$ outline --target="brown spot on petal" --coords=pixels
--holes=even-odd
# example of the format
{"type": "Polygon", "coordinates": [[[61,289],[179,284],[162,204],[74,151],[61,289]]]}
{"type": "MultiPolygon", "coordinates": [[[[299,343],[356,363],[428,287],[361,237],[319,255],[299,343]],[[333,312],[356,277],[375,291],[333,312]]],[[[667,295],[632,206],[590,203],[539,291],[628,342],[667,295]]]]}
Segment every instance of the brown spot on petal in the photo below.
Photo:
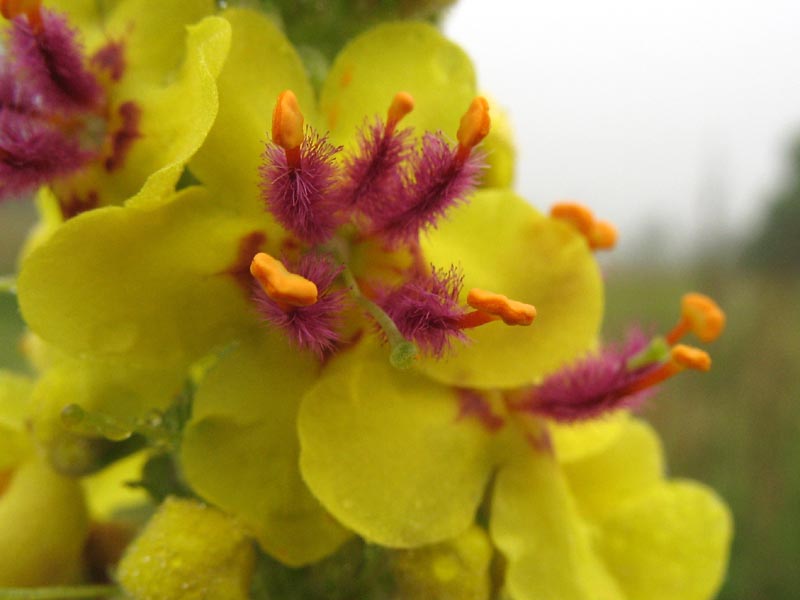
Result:
{"type": "Polygon", "coordinates": [[[58,201],[64,220],[67,220],[87,211],[98,207],[100,202],[98,193],[94,190],[90,190],[84,195],[73,192],[64,197],[59,197],[58,201]]]}
{"type": "Polygon", "coordinates": [[[7,469],[9,470],[0,471],[0,496],[3,495],[10,485],[14,475],[14,469],[7,469]]]}
{"type": "Polygon", "coordinates": [[[471,418],[475,418],[488,432],[496,432],[504,426],[505,420],[500,416],[494,413],[490,404],[482,395],[473,390],[457,389],[460,407],[458,419],[471,418]]]}
{"type": "Polygon", "coordinates": [[[121,123],[119,127],[113,132],[111,140],[111,155],[106,159],[104,164],[105,168],[108,172],[112,172],[122,167],[125,161],[127,155],[134,141],[142,136],[139,127],[141,116],[141,110],[137,104],[131,101],[127,101],[120,105],[117,111],[121,123]]]}
{"type": "Polygon", "coordinates": [[[230,266],[219,273],[231,276],[242,289],[249,295],[252,285],[252,277],[250,273],[250,265],[253,258],[262,248],[268,239],[263,231],[253,231],[240,239],[236,257],[230,266]]]}
{"type": "Polygon", "coordinates": [[[116,82],[121,79],[125,71],[126,63],[124,53],[124,43],[120,41],[110,41],[97,50],[91,58],[90,63],[96,70],[101,71],[107,75],[112,81],[116,82]]]}

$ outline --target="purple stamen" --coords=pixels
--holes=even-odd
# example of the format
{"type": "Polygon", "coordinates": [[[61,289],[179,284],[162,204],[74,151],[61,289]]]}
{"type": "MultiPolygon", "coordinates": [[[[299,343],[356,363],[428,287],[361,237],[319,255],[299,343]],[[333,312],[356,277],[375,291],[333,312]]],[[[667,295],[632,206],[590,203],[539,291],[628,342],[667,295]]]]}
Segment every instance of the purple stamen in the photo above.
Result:
{"type": "Polygon", "coordinates": [[[421,148],[411,159],[411,179],[406,183],[404,195],[386,213],[375,218],[376,232],[393,243],[409,243],[416,240],[420,231],[436,226],[436,222],[445,215],[452,206],[464,201],[478,183],[484,164],[482,155],[474,152],[462,160],[457,147],[452,147],[441,133],[429,133],[424,134],[421,148]]]}
{"type": "Polygon", "coordinates": [[[659,365],[648,365],[632,370],[627,369],[627,361],[648,346],[648,339],[640,330],[633,330],[622,347],[609,346],[570,365],[546,378],[539,386],[530,389],[516,405],[519,409],[543,415],[558,421],[573,422],[592,418],[622,408],[638,408],[651,393],[651,389],[629,395],[626,390],[631,383],[636,381],[659,365]]]}
{"type": "Polygon", "coordinates": [[[284,306],[270,298],[256,282],[253,288],[253,299],[257,309],[264,320],[283,330],[294,345],[311,351],[321,359],[335,349],[340,340],[339,328],[345,295],[344,290],[332,289],[333,282],[343,269],[342,265],[335,265],[328,257],[316,254],[305,254],[291,270],[314,283],[317,287],[319,294],[317,302],[309,306],[284,306]]]}
{"type": "Polygon", "coordinates": [[[441,357],[451,346],[453,339],[467,341],[467,337],[458,326],[465,311],[457,302],[463,283],[463,277],[454,266],[449,271],[432,269],[430,275],[420,276],[385,294],[377,300],[380,305],[392,319],[405,338],[413,341],[425,352],[436,357],[441,357]]]}
{"type": "Polygon", "coordinates": [[[365,124],[358,134],[358,147],[356,152],[344,158],[342,183],[338,191],[338,202],[341,208],[348,211],[355,210],[366,216],[368,220],[373,220],[386,213],[395,202],[403,195],[404,175],[401,166],[408,156],[411,149],[411,129],[389,131],[381,120],[376,118],[372,124],[365,124]]]}
{"type": "Polygon", "coordinates": [[[82,167],[94,155],[82,149],[76,140],[67,136],[59,129],[46,122],[31,116],[6,109],[0,109],[0,200],[17,197],[31,192],[41,185],[54,179],[68,175],[82,167]]]}
{"type": "Polygon", "coordinates": [[[34,29],[26,19],[19,17],[12,21],[12,27],[8,35],[8,44],[13,70],[40,98],[43,110],[69,113],[96,110],[102,103],[105,93],[93,74],[84,67],[83,50],[75,31],[70,28],[65,17],[43,9],[41,13],[42,21],[41,27],[34,29]]]}
{"type": "Polygon", "coordinates": [[[274,144],[269,144],[263,155],[264,163],[260,168],[263,198],[268,209],[282,226],[310,245],[327,242],[333,235],[339,223],[336,215],[337,207],[332,194],[338,172],[333,158],[341,149],[328,143],[326,135],[322,137],[309,128],[300,148],[300,164],[298,168],[289,163],[284,149],[274,144]]]}

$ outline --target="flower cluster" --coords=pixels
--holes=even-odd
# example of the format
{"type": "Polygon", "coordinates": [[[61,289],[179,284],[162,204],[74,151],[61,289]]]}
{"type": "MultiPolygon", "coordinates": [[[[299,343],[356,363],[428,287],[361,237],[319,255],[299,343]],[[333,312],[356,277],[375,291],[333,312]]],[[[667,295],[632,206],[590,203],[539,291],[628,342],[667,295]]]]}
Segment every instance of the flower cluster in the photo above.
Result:
{"type": "Polygon", "coordinates": [[[143,0],[121,0],[109,15],[94,8],[63,14],[31,0],[0,0],[9,48],[0,68],[0,157],[5,197],[37,190],[44,223],[25,250],[17,283],[19,306],[29,328],[23,345],[37,375],[0,377],[0,426],[10,432],[0,450],[0,559],[14,547],[31,548],[22,561],[0,561],[0,586],[29,586],[110,580],[132,598],[269,597],[291,567],[305,566],[309,581],[355,548],[375,549],[397,598],[711,599],[723,577],[731,526],[726,506],[702,484],[666,479],[660,445],[651,427],[631,415],[662,381],[684,370],[711,368],[706,351],[680,343],[687,334],[712,343],[724,329],[724,312],[706,295],[686,294],[677,326],[663,337],[636,331],[620,346],[598,344],[603,289],[594,251],[613,248],[617,231],[577,203],[560,203],[543,215],[513,192],[496,161],[512,159],[493,107],[477,92],[472,66],[465,54],[427,23],[382,24],[349,41],[331,66],[317,95],[299,55],[272,19],[252,8],[217,8],[211,1],[165,2],[162,15],[143,0]],[[45,516],[36,530],[15,522],[33,506],[45,516]],[[184,32],[180,47],[161,31],[162,24],[184,32]],[[32,488],[48,490],[33,501],[32,488]]]}

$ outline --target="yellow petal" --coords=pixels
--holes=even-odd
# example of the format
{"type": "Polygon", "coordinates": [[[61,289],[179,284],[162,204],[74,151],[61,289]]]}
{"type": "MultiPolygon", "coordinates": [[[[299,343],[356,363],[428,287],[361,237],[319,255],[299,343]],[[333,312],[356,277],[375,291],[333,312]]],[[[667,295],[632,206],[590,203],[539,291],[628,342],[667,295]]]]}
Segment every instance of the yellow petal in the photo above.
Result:
{"type": "MultiPolygon", "coordinates": [[[[216,79],[227,54],[230,42],[230,26],[226,20],[216,17],[209,17],[185,31],[181,25],[179,38],[185,46],[185,60],[175,74],[165,77],[166,70],[162,65],[160,77],[153,81],[132,75],[124,77],[122,89],[113,88],[110,111],[115,115],[123,103],[132,102],[140,109],[141,119],[137,126],[139,137],[133,141],[120,167],[109,170],[102,159],[76,176],[53,186],[60,198],[87,198],[94,193],[101,205],[118,204],[145,188],[138,201],[163,201],[178,180],[187,162],[202,144],[217,115],[218,102],[216,79]]],[[[168,33],[162,32],[159,39],[169,38],[168,33]]],[[[111,128],[120,126],[113,118],[111,128]]]]}
{"type": "Polygon", "coordinates": [[[415,109],[402,121],[401,126],[414,126],[418,134],[428,131],[442,130],[454,138],[462,114],[468,107],[475,94],[475,77],[472,65],[466,54],[431,25],[407,22],[381,25],[355,38],[338,55],[330,71],[320,96],[320,110],[336,144],[355,144],[355,131],[363,125],[365,118],[370,120],[376,115],[384,118],[394,95],[401,91],[410,93],[415,101],[415,109]]]}
{"type": "Polygon", "coordinates": [[[594,520],[601,520],[613,512],[626,501],[635,500],[640,495],[648,493],[651,487],[658,485],[662,482],[665,469],[660,441],[651,426],[640,420],[629,420],[622,426],[618,437],[601,452],[586,456],[582,459],[568,463],[564,468],[570,487],[583,515],[594,520]]]}
{"type": "Polygon", "coordinates": [[[451,356],[439,361],[431,359],[421,362],[420,367],[426,374],[438,380],[456,385],[483,388],[510,388],[532,383],[593,347],[601,321],[603,300],[601,279],[597,265],[583,238],[567,225],[545,217],[511,191],[486,190],[475,193],[469,204],[452,211],[450,219],[439,224],[439,228],[423,238],[422,243],[426,259],[439,267],[455,264],[464,267],[464,292],[473,287],[489,290],[535,306],[539,315],[530,327],[509,327],[497,322],[469,331],[474,343],[456,349],[451,356]]]}
{"type": "Polygon", "coordinates": [[[581,521],[558,464],[552,456],[538,452],[529,452],[524,458],[500,471],[495,484],[490,525],[490,532],[496,546],[507,559],[506,588],[512,600],[633,600],[636,596],[627,599],[620,591],[591,547],[588,531],[581,521]]]}
{"type": "Polygon", "coordinates": [[[122,83],[124,87],[130,80],[153,83],[162,82],[179,66],[185,51],[183,42],[185,27],[215,13],[214,0],[161,0],[156,6],[150,0],[118,0],[114,2],[99,2],[95,0],[46,0],[45,4],[58,11],[66,14],[71,25],[77,29],[88,53],[92,53],[110,40],[123,42],[125,49],[126,68],[122,83]]]}
{"type": "Polygon", "coordinates": [[[33,387],[31,380],[24,376],[7,371],[0,371],[0,473],[14,467],[25,459],[31,452],[32,448],[25,428],[30,408],[30,398],[33,387]]]}
{"type": "Polygon", "coordinates": [[[232,40],[230,53],[218,80],[220,107],[218,116],[204,145],[190,163],[191,170],[202,182],[218,191],[219,201],[246,211],[263,211],[263,203],[260,199],[258,173],[269,132],[272,112],[279,93],[287,89],[293,90],[308,121],[313,121],[315,103],[314,94],[300,58],[286,37],[270,19],[262,13],[244,9],[231,9],[222,14],[232,27],[232,40]]]}
{"type": "Polygon", "coordinates": [[[621,410],[595,419],[567,424],[555,422],[549,423],[548,427],[558,460],[562,463],[569,463],[583,459],[603,451],[614,442],[621,433],[630,419],[630,415],[627,411],[621,410]]]}
{"type": "Polygon", "coordinates": [[[228,342],[242,326],[253,323],[247,290],[239,286],[228,271],[237,264],[240,243],[259,228],[257,222],[242,220],[217,209],[214,198],[198,187],[182,191],[168,203],[153,210],[115,207],[93,210],[63,224],[48,241],[33,251],[23,263],[18,285],[20,305],[29,326],[45,340],[68,351],[100,357],[134,360],[139,366],[156,368],[185,364],[207,353],[213,346],[228,342]]]}
{"type": "Polygon", "coordinates": [[[359,349],[339,356],[328,365],[318,385],[305,396],[300,412],[301,466],[303,474],[313,492],[334,516],[368,540],[392,547],[411,547],[440,541],[464,531],[472,521],[492,467],[488,449],[491,439],[475,420],[459,420],[459,403],[454,391],[411,372],[396,370],[389,365],[386,350],[366,341],[359,349]]]}
{"type": "Polygon", "coordinates": [[[31,459],[16,470],[9,486],[0,497],[0,586],[37,586],[76,583],[82,575],[83,547],[88,531],[88,522],[82,492],[78,482],[57,474],[39,459],[31,459]]]}
{"type": "Polygon", "coordinates": [[[149,457],[147,452],[141,451],[124,458],[113,463],[104,469],[81,480],[86,496],[90,515],[95,520],[105,521],[112,520],[115,516],[128,510],[133,510],[149,504],[151,500],[146,490],[139,487],[132,487],[127,484],[141,479],[143,467],[149,457]]]}
{"type": "Polygon", "coordinates": [[[301,480],[298,464],[299,449],[296,431],[296,413],[302,394],[313,381],[318,366],[310,356],[300,354],[278,335],[264,333],[256,339],[244,343],[211,369],[197,390],[193,417],[184,434],[181,458],[187,480],[200,495],[240,519],[253,531],[263,549],[286,564],[297,566],[319,560],[336,549],[350,535],[326,513],[301,480]]]}
{"type": "Polygon", "coordinates": [[[678,481],[655,487],[632,503],[625,504],[603,524],[597,546],[608,566],[629,598],[639,600],[708,600],[714,597],[723,579],[731,537],[732,524],[729,510],[714,492],[698,483],[687,481],[678,481]]]}

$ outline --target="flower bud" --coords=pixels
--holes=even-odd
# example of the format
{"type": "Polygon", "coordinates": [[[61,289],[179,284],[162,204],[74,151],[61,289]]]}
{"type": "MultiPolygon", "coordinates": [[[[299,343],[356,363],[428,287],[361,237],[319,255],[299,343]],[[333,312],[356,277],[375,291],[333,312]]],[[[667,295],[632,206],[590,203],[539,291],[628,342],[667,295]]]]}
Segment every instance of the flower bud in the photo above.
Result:
{"type": "Polygon", "coordinates": [[[246,600],[249,596],[249,589],[254,563],[254,548],[236,521],[218,510],[195,501],[171,497],[166,499],[139,536],[131,545],[119,565],[118,581],[128,595],[137,600],[197,600],[211,598],[222,600],[246,600]]]}

